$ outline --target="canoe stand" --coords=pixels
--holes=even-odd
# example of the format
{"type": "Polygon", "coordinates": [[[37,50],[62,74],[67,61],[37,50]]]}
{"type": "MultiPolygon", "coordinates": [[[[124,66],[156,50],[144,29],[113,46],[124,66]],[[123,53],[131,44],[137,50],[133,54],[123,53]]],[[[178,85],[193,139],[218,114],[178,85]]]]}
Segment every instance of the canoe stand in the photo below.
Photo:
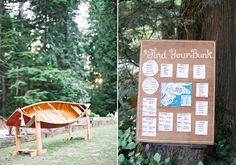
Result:
{"type": "MultiPolygon", "coordinates": [[[[42,147],[42,143],[41,126],[41,121],[39,116],[35,115],[30,121],[26,123],[25,127],[27,127],[35,123],[36,133],[36,149],[22,149],[21,146],[21,142],[20,138],[29,136],[33,136],[31,135],[21,135],[20,132],[20,127],[18,126],[15,127],[15,135],[16,147],[16,151],[14,151],[12,152],[12,156],[15,156],[21,154],[29,154],[30,156],[31,157],[40,155],[44,153],[47,153],[47,149],[43,149],[42,147]]],[[[87,127],[86,132],[85,139],[88,140],[92,139],[91,138],[90,121],[89,115],[87,111],[86,113],[86,124],[83,125],[87,127]]],[[[71,123],[69,124],[68,125],[69,135],[69,139],[73,138],[72,137],[72,127],[71,123]]]]}
{"type": "Polygon", "coordinates": [[[71,140],[73,136],[72,135],[73,130],[72,132],[72,126],[86,126],[86,129],[85,140],[89,140],[93,137],[91,136],[90,123],[90,119],[89,114],[86,110],[86,124],[70,124],[72,123],[68,124],[68,128],[69,138],[67,139],[71,140]]]}
{"type": "Polygon", "coordinates": [[[16,126],[15,133],[16,149],[16,151],[12,152],[12,156],[14,156],[25,153],[29,154],[31,157],[34,156],[40,155],[47,152],[47,150],[46,149],[42,149],[42,143],[41,128],[41,124],[39,116],[35,115],[26,125],[30,122],[32,124],[34,122],[35,122],[36,134],[36,150],[28,149],[22,149],[21,146],[21,142],[20,138],[28,135],[20,135],[20,127],[18,126],[16,126]]]}

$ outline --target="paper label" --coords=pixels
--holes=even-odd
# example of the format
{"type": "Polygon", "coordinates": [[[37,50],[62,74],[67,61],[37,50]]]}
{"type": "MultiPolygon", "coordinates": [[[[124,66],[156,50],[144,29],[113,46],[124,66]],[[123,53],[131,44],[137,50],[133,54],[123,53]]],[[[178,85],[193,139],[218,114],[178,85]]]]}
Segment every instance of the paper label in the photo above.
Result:
{"type": "Polygon", "coordinates": [[[156,116],[157,98],[143,98],[143,116],[156,116]]]}
{"type": "Polygon", "coordinates": [[[205,65],[194,65],[193,68],[194,69],[193,72],[193,78],[196,79],[205,79],[206,78],[206,74],[205,65]]]}
{"type": "Polygon", "coordinates": [[[158,82],[155,78],[151,77],[146,79],[145,79],[142,84],[143,91],[147,94],[153,94],[157,91],[159,87],[159,83],[158,82]]]}
{"type": "Polygon", "coordinates": [[[178,113],[177,116],[177,132],[191,132],[191,114],[189,113],[178,113]]]}
{"type": "Polygon", "coordinates": [[[195,110],[196,110],[195,113],[196,115],[200,115],[207,116],[208,114],[208,101],[196,101],[195,110]]]}
{"type": "Polygon", "coordinates": [[[156,119],[154,118],[143,118],[142,121],[142,136],[156,136],[156,119]]]}
{"type": "Polygon", "coordinates": [[[196,97],[208,97],[208,83],[197,83],[196,86],[196,97]]]}
{"type": "Polygon", "coordinates": [[[161,105],[164,106],[191,106],[192,94],[192,83],[161,83],[161,105]]]}
{"type": "Polygon", "coordinates": [[[189,70],[189,64],[177,64],[177,68],[176,77],[179,78],[188,78],[189,70]]]}
{"type": "Polygon", "coordinates": [[[207,135],[208,129],[208,121],[196,121],[195,130],[195,134],[198,135],[207,135]]]}
{"type": "Polygon", "coordinates": [[[159,131],[173,131],[173,113],[165,112],[159,112],[159,123],[158,127],[159,131]]]}
{"type": "Polygon", "coordinates": [[[159,76],[164,77],[172,77],[173,71],[173,64],[161,64],[161,75],[159,76]]]}
{"type": "Polygon", "coordinates": [[[144,75],[149,76],[153,76],[158,73],[158,65],[156,61],[152,60],[149,60],[144,63],[142,68],[144,75]]]}
{"type": "Polygon", "coordinates": [[[192,104],[191,99],[191,95],[181,95],[181,106],[191,106],[192,105],[191,102],[192,104]]]}

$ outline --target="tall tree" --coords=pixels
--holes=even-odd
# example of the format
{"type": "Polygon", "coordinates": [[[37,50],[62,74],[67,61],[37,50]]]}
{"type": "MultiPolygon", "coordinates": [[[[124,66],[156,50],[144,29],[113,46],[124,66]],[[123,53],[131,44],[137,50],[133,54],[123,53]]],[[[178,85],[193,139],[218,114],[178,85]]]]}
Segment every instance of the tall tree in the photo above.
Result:
{"type": "MultiPolygon", "coordinates": [[[[1,87],[2,91],[1,89],[2,96],[1,99],[2,97],[1,101],[2,105],[1,103],[2,107],[1,108],[3,111],[3,116],[5,116],[5,106],[4,108],[5,102],[5,92],[6,94],[5,89],[5,79],[4,74],[3,76],[1,72],[0,72],[1,76],[1,83],[2,89],[1,87]]],[[[4,0],[0,0],[0,17],[2,17],[4,9],[4,0]]],[[[1,32],[2,34],[2,26],[0,22],[0,44],[1,45],[2,37],[1,32]]],[[[0,57],[2,60],[3,55],[1,54],[3,54],[1,46],[0,45],[0,57]]],[[[2,64],[1,64],[0,65],[0,69],[2,72],[3,68],[2,70],[2,64]]],[[[2,63],[2,61],[0,62],[0,63],[2,63]]]]}
{"type": "MultiPolygon", "coordinates": [[[[235,76],[230,76],[236,74],[236,55],[235,57],[236,49],[235,45],[236,31],[236,1],[232,0],[218,1],[207,1],[195,0],[193,4],[186,0],[183,0],[182,4],[182,15],[184,19],[192,20],[185,27],[180,30],[179,38],[184,39],[191,39],[212,40],[216,41],[216,109],[216,113],[215,117],[216,125],[215,129],[216,135],[216,140],[218,141],[223,138],[230,142],[236,135],[235,128],[236,130],[236,117],[235,119],[236,114],[235,110],[236,106],[235,102],[236,98],[236,80],[235,76]]],[[[219,153],[212,154],[208,155],[214,159],[219,158],[219,153]]],[[[224,163],[230,163],[231,160],[229,158],[225,159],[224,163]]],[[[232,141],[230,145],[236,149],[232,141]]]]}
{"type": "Polygon", "coordinates": [[[117,60],[116,47],[117,40],[116,35],[116,1],[106,0],[99,0],[101,1],[94,0],[89,1],[90,8],[89,13],[90,17],[89,18],[89,22],[91,27],[90,32],[90,43],[89,48],[87,51],[91,56],[90,60],[92,65],[91,72],[91,79],[94,83],[92,91],[92,96],[91,101],[92,105],[91,108],[95,113],[99,113],[100,115],[104,116],[109,113],[114,113],[116,110],[116,106],[117,90],[116,92],[117,84],[117,73],[116,69],[117,65],[116,60],[117,60]]]}
{"type": "Polygon", "coordinates": [[[28,0],[24,1],[16,1],[12,2],[16,7],[19,3],[19,13],[13,12],[12,8],[8,7],[8,11],[3,15],[2,15],[0,20],[2,29],[1,34],[1,49],[3,50],[1,54],[5,69],[4,74],[6,77],[5,83],[7,92],[5,104],[2,104],[1,108],[5,105],[6,114],[7,116],[18,107],[45,100],[56,100],[80,102],[88,102],[90,97],[89,94],[89,88],[90,84],[84,69],[87,59],[86,55],[81,53],[82,48],[80,44],[81,40],[81,35],[74,20],[76,11],[80,1],[61,0],[53,1],[33,1],[28,0]],[[24,9],[28,3],[28,9],[24,9]]]}

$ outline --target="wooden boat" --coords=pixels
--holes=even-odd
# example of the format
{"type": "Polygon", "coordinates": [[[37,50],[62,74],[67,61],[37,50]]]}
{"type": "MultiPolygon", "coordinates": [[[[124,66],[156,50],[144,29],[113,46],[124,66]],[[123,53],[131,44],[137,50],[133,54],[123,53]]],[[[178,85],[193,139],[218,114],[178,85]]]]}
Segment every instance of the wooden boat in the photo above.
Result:
{"type": "Polygon", "coordinates": [[[41,128],[55,128],[64,126],[74,122],[78,120],[85,114],[88,109],[90,105],[91,104],[75,103],[71,102],[53,101],[49,101],[45,102],[41,102],[26,106],[22,108],[20,108],[13,112],[11,116],[8,119],[6,123],[8,126],[12,126],[27,127],[35,128],[35,116],[40,119],[41,124],[41,128]]]}

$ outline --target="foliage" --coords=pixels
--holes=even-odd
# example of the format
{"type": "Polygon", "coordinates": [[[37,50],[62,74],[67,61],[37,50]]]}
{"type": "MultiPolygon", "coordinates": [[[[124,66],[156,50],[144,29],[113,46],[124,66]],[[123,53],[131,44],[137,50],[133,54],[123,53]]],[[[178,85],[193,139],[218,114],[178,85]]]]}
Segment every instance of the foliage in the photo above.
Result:
{"type": "MultiPolygon", "coordinates": [[[[80,1],[60,0],[48,1],[44,0],[36,1],[31,0],[17,1],[11,1],[13,5],[19,5],[15,12],[12,8],[8,6],[8,2],[4,1],[4,10],[2,15],[0,15],[0,60],[0,65],[1,87],[5,87],[5,91],[1,90],[1,104],[0,108],[3,116],[8,116],[17,108],[22,106],[40,101],[53,100],[80,102],[89,102],[91,97],[93,98],[91,110],[104,116],[109,112],[113,112],[116,107],[116,46],[115,19],[115,4],[109,1],[102,1],[96,2],[98,9],[91,7],[90,18],[90,31],[82,33],[75,22],[76,15],[80,1]],[[94,77],[90,76],[97,73],[101,74],[103,79],[103,84],[95,87],[93,83],[94,77]],[[105,13],[108,17],[103,17],[105,13]],[[88,62],[90,57],[92,62],[88,62]],[[86,67],[92,70],[85,69],[86,67]]],[[[89,1],[92,5],[94,1],[89,1]]]]}
{"type": "Polygon", "coordinates": [[[172,38],[176,37],[175,29],[177,28],[179,19],[178,18],[178,13],[179,7],[173,0],[161,1],[157,1],[153,0],[149,1],[120,1],[119,30],[119,69],[118,67],[119,75],[119,99],[118,97],[119,105],[119,134],[118,138],[119,148],[119,164],[171,164],[171,160],[169,157],[162,160],[160,155],[158,153],[151,155],[142,150],[142,144],[137,142],[135,138],[136,106],[136,102],[134,98],[137,94],[139,62],[139,53],[140,41],[141,39],[172,38]]]}
{"type": "Polygon", "coordinates": [[[231,148],[226,139],[222,139],[224,140],[219,140],[214,146],[209,149],[208,157],[207,159],[207,163],[211,165],[218,164],[226,165],[230,164],[232,165],[236,164],[236,156],[234,159],[231,155],[230,152],[231,148]]]}
{"type": "Polygon", "coordinates": [[[203,163],[204,162],[200,161],[199,160],[198,165],[203,165],[203,163]]]}
{"type": "Polygon", "coordinates": [[[109,113],[105,116],[108,117],[113,117],[115,116],[111,113],[109,113]]]}
{"type": "Polygon", "coordinates": [[[118,157],[118,163],[121,164],[127,165],[128,164],[132,165],[141,164],[156,165],[154,164],[163,165],[168,165],[172,164],[171,161],[170,157],[168,157],[163,160],[161,159],[161,155],[157,153],[156,153],[153,155],[149,155],[147,156],[144,152],[140,151],[140,148],[141,144],[136,141],[135,134],[135,130],[132,126],[124,131],[123,130],[119,130],[118,135],[118,145],[119,143],[118,150],[119,150],[118,157]]]}
{"type": "Polygon", "coordinates": [[[93,83],[93,88],[91,96],[91,108],[94,112],[104,116],[108,113],[115,113],[117,105],[116,107],[117,94],[116,90],[117,86],[116,57],[117,57],[116,50],[116,1],[106,0],[99,0],[101,1],[94,0],[90,0],[89,3],[90,7],[89,12],[89,23],[91,27],[88,35],[89,41],[87,45],[86,51],[90,56],[91,67],[90,72],[90,79],[93,83]]]}
{"type": "Polygon", "coordinates": [[[99,117],[99,115],[93,112],[90,112],[90,117],[99,117]]]}

